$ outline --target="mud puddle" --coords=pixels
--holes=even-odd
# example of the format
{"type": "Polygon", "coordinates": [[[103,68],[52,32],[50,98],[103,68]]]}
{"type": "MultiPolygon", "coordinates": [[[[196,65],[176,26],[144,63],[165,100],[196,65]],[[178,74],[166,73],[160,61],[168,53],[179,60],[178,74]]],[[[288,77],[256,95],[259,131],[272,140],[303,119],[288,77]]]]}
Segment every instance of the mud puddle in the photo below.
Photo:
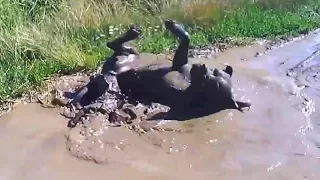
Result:
{"type": "MultiPolygon", "coordinates": [[[[318,109],[319,92],[316,80],[309,81],[308,88],[302,89],[305,77],[316,69],[301,73],[306,68],[294,68],[297,77],[286,77],[287,70],[294,67],[317,50],[317,45],[320,41],[319,33],[268,52],[264,55],[256,57],[257,52],[265,52],[265,47],[261,45],[233,49],[217,54],[216,58],[208,59],[190,59],[195,62],[204,62],[210,66],[224,67],[219,63],[227,63],[233,65],[235,71],[232,79],[238,100],[250,100],[253,105],[250,111],[243,113],[233,110],[226,110],[216,114],[191,120],[165,122],[163,126],[180,129],[181,132],[167,132],[149,131],[145,134],[140,135],[124,126],[116,128],[105,128],[103,120],[93,116],[91,121],[84,126],[70,130],[66,128],[67,120],[57,115],[59,111],[55,109],[45,109],[36,104],[20,105],[12,112],[1,117],[0,124],[0,130],[2,146],[0,152],[0,179],[16,180],[25,179],[107,179],[214,179],[293,179],[319,179],[320,151],[318,147],[320,143],[319,131],[317,124],[318,116],[314,109],[318,109]]],[[[149,62],[162,60],[162,56],[150,55],[146,54],[142,58],[149,62]]],[[[305,67],[317,66],[316,54],[305,67]]]]}

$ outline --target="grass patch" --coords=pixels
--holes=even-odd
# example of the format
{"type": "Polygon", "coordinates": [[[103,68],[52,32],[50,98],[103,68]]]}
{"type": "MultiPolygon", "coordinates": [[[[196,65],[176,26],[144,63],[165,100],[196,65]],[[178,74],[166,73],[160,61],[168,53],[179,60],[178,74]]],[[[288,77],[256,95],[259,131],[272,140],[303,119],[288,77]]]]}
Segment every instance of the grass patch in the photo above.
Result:
{"type": "Polygon", "coordinates": [[[124,32],[131,23],[140,23],[143,27],[143,36],[135,42],[141,52],[159,53],[173,48],[177,41],[163,28],[163,19],[171,18],[183,23],[190,33],[193,46],[203,46],[213,42],[224,41],[231,37],[242,38],[270,38],[278,36],[290,36],[308,32],[320,26],[320,0],[204,0],[190,0],[186,1],[176,0],[115,0],[111,1],[95,0],[0,0],[1,4],[0,9],[0,46],[0,104],[9,99],[18,97],[28,90],[41,84],[43,80],[57,73],[69,73],[96,68],[110,52],[105,43],[116,36],[124,32]]]}

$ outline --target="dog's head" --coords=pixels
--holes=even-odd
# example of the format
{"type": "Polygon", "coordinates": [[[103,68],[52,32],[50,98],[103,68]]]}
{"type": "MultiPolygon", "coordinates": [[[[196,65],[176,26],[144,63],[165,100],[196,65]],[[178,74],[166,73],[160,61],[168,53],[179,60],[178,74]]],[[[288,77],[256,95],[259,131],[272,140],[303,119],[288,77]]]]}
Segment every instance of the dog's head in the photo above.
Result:
{"type": "Polygon", "coordinates": [[[203,83],[208,72],[207,68],[205,64],[193,64],[190,71],[191,83],[194,84],[199,84],[203,83]]]}

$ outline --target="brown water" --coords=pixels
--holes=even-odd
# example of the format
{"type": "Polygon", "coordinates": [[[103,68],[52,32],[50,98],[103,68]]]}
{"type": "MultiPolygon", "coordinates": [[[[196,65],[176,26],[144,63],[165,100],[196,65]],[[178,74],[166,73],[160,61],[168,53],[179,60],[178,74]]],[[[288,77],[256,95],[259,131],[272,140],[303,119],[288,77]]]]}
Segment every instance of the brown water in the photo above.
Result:
{"type": "MultiPolygon", "coordinates": [[[[210,66],[216,66],[223,67],[219,63],[226,62],[233,65],[235,72],[233,79],[238,100],[250,100],[253,105],[249,112],[241,113],[235,110],[226,110],[217,114],[182,122],[175,121],[167,122],[164,126],[181,129],[182,133],[174,132],[162,132],[152,131],[140,136],[124,127],[117,128],[101,129],[104,125],[99,117],[93,117],[87,127],[80,127],[70,130],[66,128],[67,120],[56,114],[60,111],[53,109],[45,109],[36,104],[19,105],[14,111],[1,117],[0,124],[0,141],[2,145],[0,151],[0,180],[71,179],[178,179],[259,179],[319,179],[320,151],[318,147],[320,143],[319,114],[315,112],[309,115],[314,109],[318,109],[319,87],[315,77],[307,82],[309,87],[300,91],[296,88],[295,83],[301,85],[306,82],[305,77],[312,74],[308,70],[296,79],[285,76],[286,70],[291,68],[317,50],[320,40],[320,33],[271,51],[260,57],[255,57],[256,52],[263,52],[265,48],[259,45],[234,49],[221,53],[214,59],[192,59],[192,61],[205,62],[210,66]],[[84,157],[90,160],[83,160],[75,156],[84,157]],[[289,59],[284,65],[280,64],[289,59]],[[246,57],[246,61],[239,60],[246,57]]],[[[141,58],[150,61],[164,58],[161,56],[145,55],[141,58]]],[[[320,57],[314,57],[309,63],[316,67],[320,57]]]]}

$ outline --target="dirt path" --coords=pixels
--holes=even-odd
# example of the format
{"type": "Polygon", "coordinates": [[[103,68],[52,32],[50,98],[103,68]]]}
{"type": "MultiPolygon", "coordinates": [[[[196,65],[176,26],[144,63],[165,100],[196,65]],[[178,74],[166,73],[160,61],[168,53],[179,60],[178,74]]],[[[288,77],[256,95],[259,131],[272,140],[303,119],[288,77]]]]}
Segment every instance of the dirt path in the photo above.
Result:
{"type": "MultiPolygon", "coordinates": [[[[288,179],[292,180],[309,179],[319,180],[320,151],[318,147],[320,143],[319,130],[317,126],[320,116],[316,113],[309,114],[319,105],[312,102],[319,102],[319,92],[316,80],[308,81],[309,88],[298,92],[295,84],[303,85],[302,76],[309,73],[303,73],[295,79],[285,76],[286,70],[294,67],[295,62],[301,62],[309,55],[316,51],[320,42],[319,33],[277,49],[273,50],[262,56],[255,57],[257,52],[262,52],[266,49],[260,45],[233,49],[218,54],[216,58],[208,59],[191,59],[195,62],[204,62],[210,66],[216,66],[223,67],[219,63],[228,63],[233,65],[235,72],[233,78],[237,99],[243,99],[250,100],[253,105],[250,111],[243,114],[234,110],[226,110],[217,114],[182,122],[174,121],[168,122],[166,126],[182,129],[183,133],[171,132],[151,132],[141,136],[136,133],[125,128],[114,128],[105,130],[99,135],[89,135],[100,132],[101,125],[99,120],[93,120],[90,130],[85,136],[78,136],[84,131],[78,128],[71,130],[66,128],[67,120],[57,115],[58,109],[45,109],[36,104],[20,105],[10,113],[0,117],[0,142],[3,142],[0,151],[0,180],[73,179],[145,179],[219,179],[224,180],[239,179],[288,179]],[[108,163],[100,164],[75,158],[75,154],[88,157],[100,162],[107,160],[108,163]],[[68,134],[73,141],[67,141],[68,134]],[[298,95],[291,95],[294,91],[298,95]]],[[[164,57],[153,55],[145,55],[141,58],[149,61],[164,57]]],[[[296,70],[302,72],[304,68],[296,70]]],[[[308,63],[316,66],[316,63],[308,63]]]]}

